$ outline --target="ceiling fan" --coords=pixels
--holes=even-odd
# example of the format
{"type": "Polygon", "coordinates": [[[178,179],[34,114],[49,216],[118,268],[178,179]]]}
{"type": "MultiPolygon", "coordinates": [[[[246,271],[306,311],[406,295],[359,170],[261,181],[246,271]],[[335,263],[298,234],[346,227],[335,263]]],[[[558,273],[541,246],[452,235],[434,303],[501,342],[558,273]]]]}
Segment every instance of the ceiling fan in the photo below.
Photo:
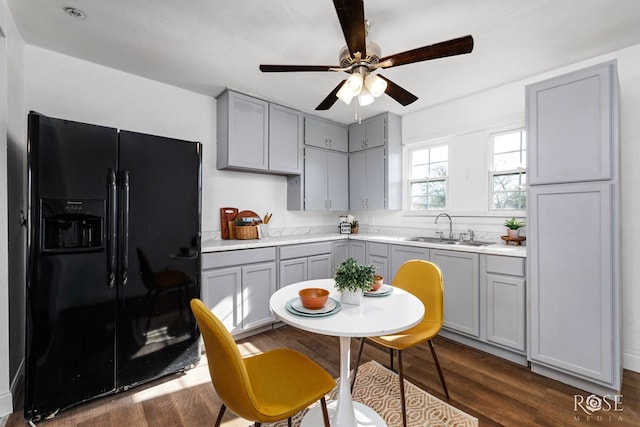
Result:
{"type": "Polygon", "coordinates": [[[342,80],[316,108],[316,110],[328,110],[339,99],[348,104],[355,97],[359,106],[371,104],[375,98],[385,93],[404,106],[408,105],[416,101],[418,97],[381,75],[372,73],[380,68],[387,68],[434,59],[469,53],[473,50],[474,42],[471,35],[417,48],[381,58],[381,50],[377,44],[367,40],[367,21],[365,21],[363,0],[333,0],[347,45],[340,51],[340,65],[335,66],[315,65],[260,65],[261,72],[304,72],[341,71],[351,74],[349,78],[342,80]]]}

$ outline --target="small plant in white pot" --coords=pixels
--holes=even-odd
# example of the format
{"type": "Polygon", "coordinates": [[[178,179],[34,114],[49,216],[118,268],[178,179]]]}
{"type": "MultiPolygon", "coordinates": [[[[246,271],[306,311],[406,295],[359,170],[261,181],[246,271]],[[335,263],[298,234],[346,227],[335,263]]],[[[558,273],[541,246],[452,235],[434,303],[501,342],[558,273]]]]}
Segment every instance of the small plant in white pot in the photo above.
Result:
{"type": "Polygon", "coordinates": [[[511,218],[506,220],[504,224],[507,228],[507,234],[509,238],[517,238],[519,235],[519,228],[523,227],[525,223],[521,220],[519,220],[514,217],[511,218]]]}
{"type": "Polygon", "coordinates": [[[360,305],[363,294],[371,288],[374,282],[375,268],[373,265],[359,265],[354,258],[348,258],[337,267],[335,277],[335,288],[341,292],[341,302],[345,304],[360,305]]]}

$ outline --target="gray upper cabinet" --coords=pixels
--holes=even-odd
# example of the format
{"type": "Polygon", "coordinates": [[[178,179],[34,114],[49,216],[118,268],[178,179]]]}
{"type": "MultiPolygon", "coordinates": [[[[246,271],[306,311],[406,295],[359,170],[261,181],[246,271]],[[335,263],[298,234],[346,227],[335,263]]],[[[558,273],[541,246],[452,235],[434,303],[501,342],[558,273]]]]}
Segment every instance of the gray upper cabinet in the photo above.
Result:
{"type": "Polygon", "coordinates": [[[350,147],[354,147],[349,156],[349,201],[351,210],[396,210],[401,209],[402,168],[401,161],[401,118],[390,113],[386,113],[350,127],[350,147]],[[365,130],[363,144],[353,143],[352,138],[360,142],[363,130],[365,130]]]}
{"type": "Polygon", "coordinates": [[[370,148],[382,146],[385,144],[386,140],[385,129],[386,125],[384,116],[379,116],[353,125],[349,127],[349,151],[353,152],[370,148]]]}
{"type": "Polygon", "coordinates": [[[313,117],[305,116],[304,140],[304,144],[317,147],[330,149],[338,151],[347,152],[348,136],[347,128],[344,126],[313,117]]]}
{"type": "Polygon", "coordinates": [[[300,174],[302,167],[301,145],[303,134],[303,122],[302,113],[233,91],[225,91],[217,100],[217,168],[279,174],[300,174]]]}
{"type": "Polygon", "coordinates": [[[273,172],[277,172],[297,175],[302,173],[302,165],[303,161],[302,154],[303,124],[303,118],[300,112],[289,108],[274,104],[269,104],[269,170],[273,172]]]}
{"type": "MultiPolygon", "coordinates": [[[[348,161],[346,153],[338,152],[310,147],[305,147],[305,153],[304,174],[302,182],[298,181],[299,188],[294,190],[294,194],[304,200],[303,209],[307,211],[342,211],[348,209],[348,161]]],[[[298,199],[291,200],[291,193],[288,193],[288,208],[292,210],[292,204],[298,203],[298,199]]],[[[294,184],[295,178],[289,178],[289,192],[294,184]]]]}
{"type": "Polygon", "coordinates": [[[349,209],[348,183],[349,179],[348,169],[347,138],[347,127],[312,117],[306,116],[304,120],[304,156],[302,176],[292,176],[288,178],[287,199],[287,210],[324,211],[344,211],[349,209]]]}
{"type": "Polygon", "coordinates": [[[234,169],[260,171],[268,171],[268,140],[269,118],[269,106],[268,102],[231,91],[225,91],[217,100],[217,169],[234,169]]]}
{"type": "Polygon", "coordinates": [[[528,155],[527,180],[529,185],[609,179],[613,178],[612,171],[611,147],[617,136],[617,127],[613,126],[615,120],[617,97],[612,95],[616,91],[615,66],[611,63],[606,63],[528,86],[526,94],[528,139],[536,143],[527,147],[528,155]]]}

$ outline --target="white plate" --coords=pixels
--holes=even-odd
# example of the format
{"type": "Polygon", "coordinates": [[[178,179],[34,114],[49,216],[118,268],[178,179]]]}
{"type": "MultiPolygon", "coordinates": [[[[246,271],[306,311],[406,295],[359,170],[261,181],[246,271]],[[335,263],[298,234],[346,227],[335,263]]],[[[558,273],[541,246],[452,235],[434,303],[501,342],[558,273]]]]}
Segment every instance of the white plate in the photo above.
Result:
{"type": "Polygon", "coordinates": [[[393,287],[389,285],[383,284],[380,288],[375,291],[368,291],[364,292],[365,297],[366,296],[385,296],[389,294],[393,291],[393,287]]]}
{"type": "Polygon", "coordinates": [[[292,308],[302,313],[311,314],[321,314],[330,312],[336,308],[336,302],[333,298],[328,298],[326,304],[322,308],[316,309],[308,309],[303,306],[301,300],[298,298],[292,302],[292,308]]]}

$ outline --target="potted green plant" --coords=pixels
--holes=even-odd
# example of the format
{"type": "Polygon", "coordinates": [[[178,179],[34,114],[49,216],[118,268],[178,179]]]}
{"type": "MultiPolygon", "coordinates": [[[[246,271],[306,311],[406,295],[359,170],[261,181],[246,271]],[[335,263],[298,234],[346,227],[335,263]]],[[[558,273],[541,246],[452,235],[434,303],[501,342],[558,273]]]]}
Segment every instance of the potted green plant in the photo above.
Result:
{"type": "Polygon", "coordinates": [[[356,220],[355,220],[351,222],[351,233],[354,234],[358,234],[359,228],[359,222],[356,220]]]}
{"type": "Polygon", "coordinates": [[[361,265],[353,258],[348,258],[337,267],[335,275],[335,288],[341,292],[341,301],[346,304],[359,305],[365,291],[371,289],[375,279],[374,277],[376,268],[372,265],[361,265]]]}
{"type": "Polygon", "coordinates": [[[524,226],[524,222],[521,220],[514,218],[516,217],[510,217],[512,218],[507,219],[504,224],[507,228],[507,234],[509,238],[517,238],[519,235],[519,228],[520,228],[524,226]]]}

